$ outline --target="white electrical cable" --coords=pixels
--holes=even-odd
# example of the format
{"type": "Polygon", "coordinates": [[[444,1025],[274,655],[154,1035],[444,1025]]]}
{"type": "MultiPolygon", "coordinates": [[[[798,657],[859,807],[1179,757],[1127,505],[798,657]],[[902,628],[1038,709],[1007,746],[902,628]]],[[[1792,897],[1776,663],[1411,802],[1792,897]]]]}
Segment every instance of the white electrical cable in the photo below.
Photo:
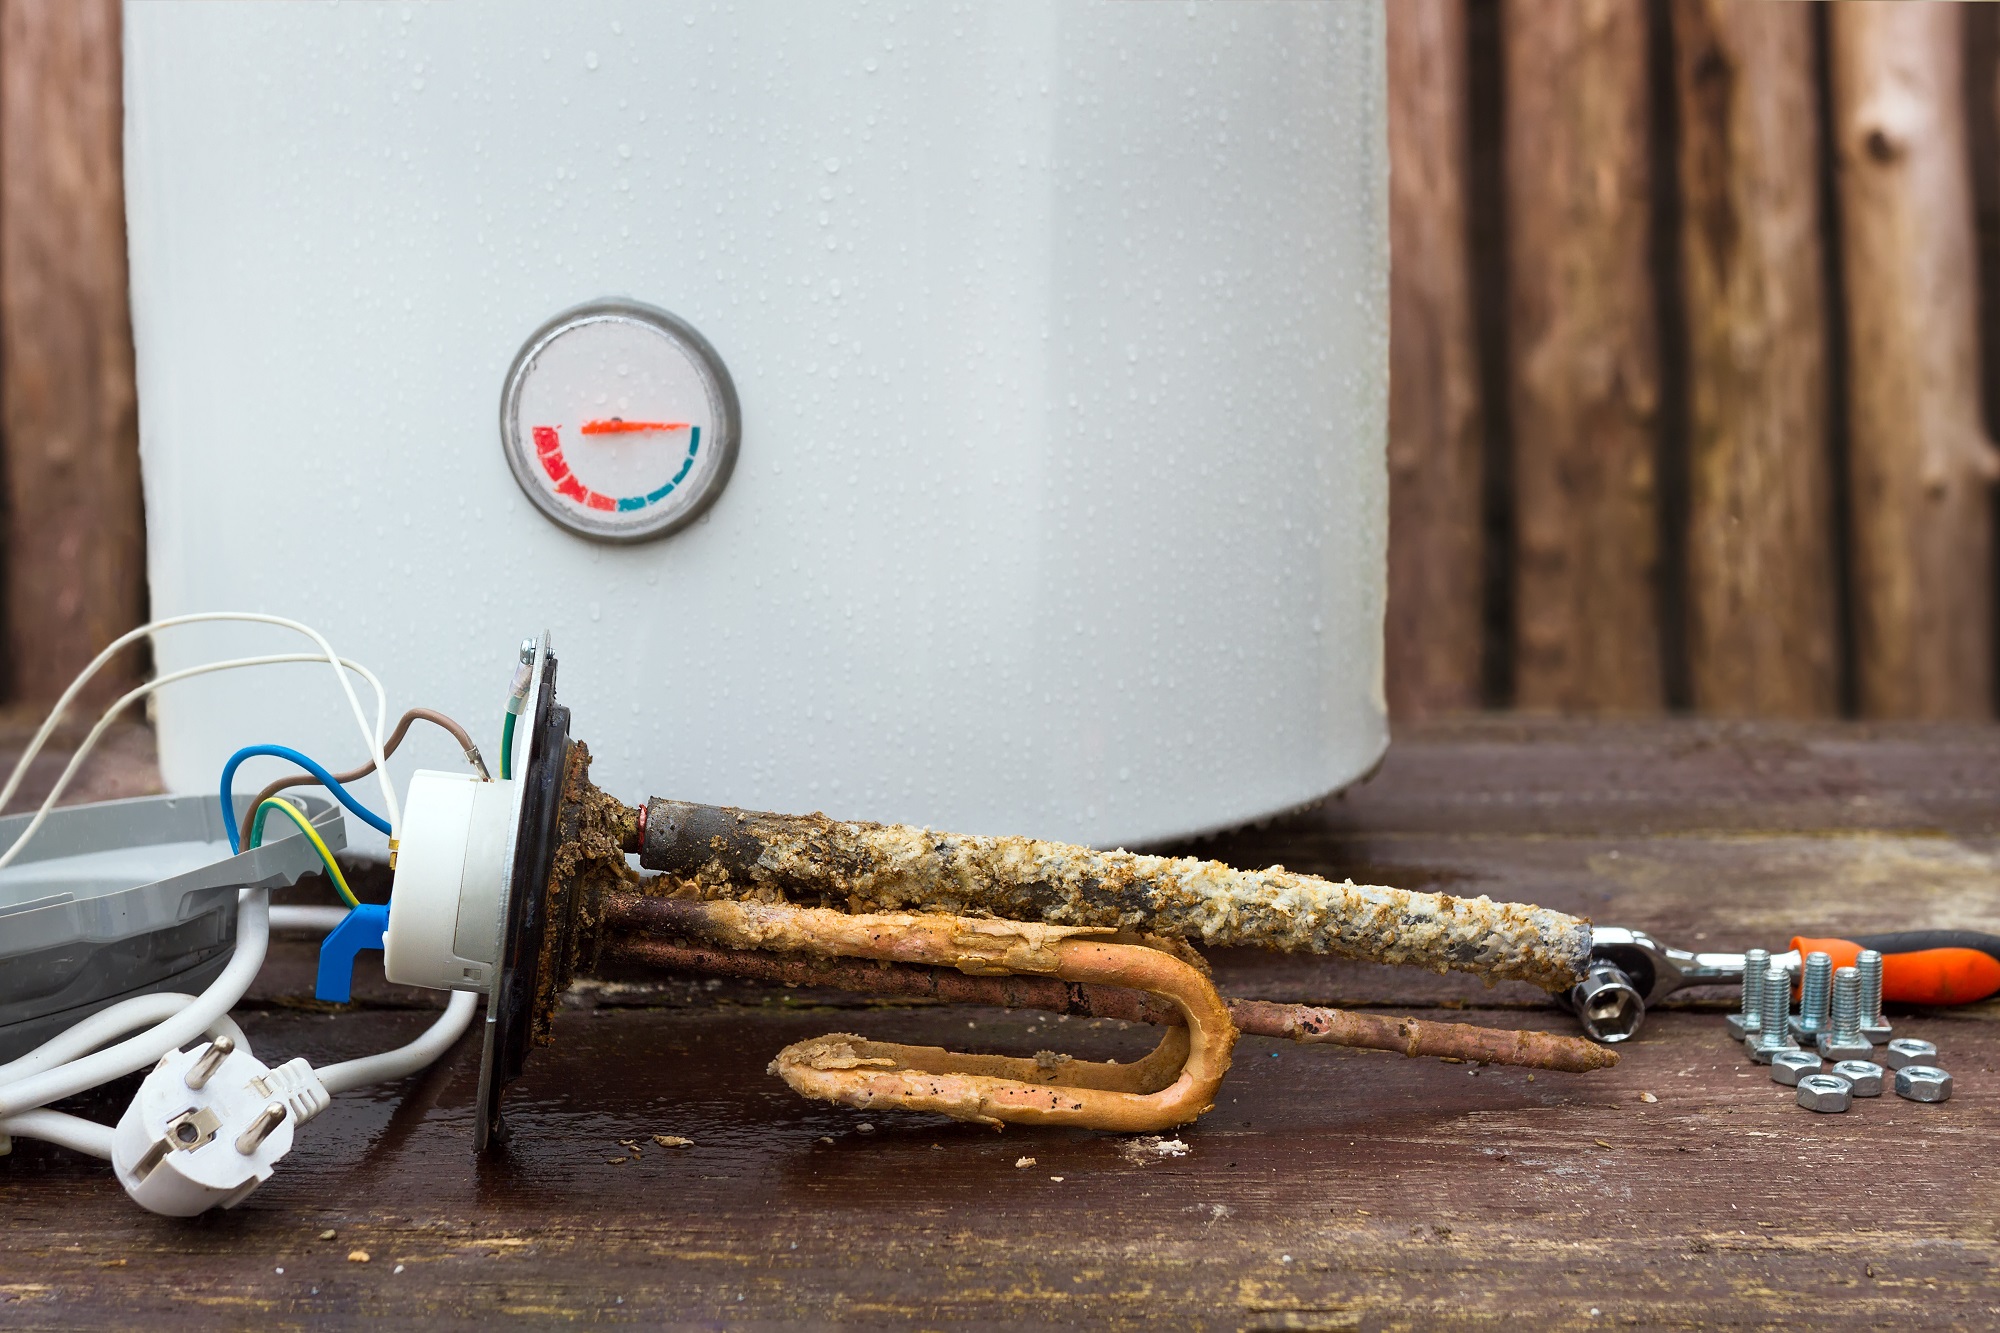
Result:
{"type": "MultiPolygon", "coordinates": [[[[22,834],[0,856],[0,869],[10,865],[37,832],[101,736],[127,707],[165,686],[203,674],[247,667],[326,660],[311,654],[279,654],[212,662],[176,671],[141,684],[107,707],[72,756],[22,834]]],[[[378,679],[364,666],[344,658],[337,659],[339,666],[360,675],[375,690],[379,712],[386,715],[386,697],[378,679]]],[[[0,793],[2,807],[39,749],[40,736],[17,764],[14,779],[0,793]]]]}
{"type": "Polygon", "coordinates": [[[297,906],[273,905],[270,910],[270,922],[273,930],[307,930],[324,934],[336,928],[346,919],[351,909],[344,906],[297,906]]]}
{"type": "MultiPolygon", "coordinates": [[[[67,704],[59,702],[19,757],[4,787],[0,787],[0,809],[10,802],[18,790],[31,764],[45,746],[67,704]]],[[[322,655],[309,653],[267,655],[214,662],[201,667],[186,669],[148,682],[153,688],[208,671],[230,669],[235,667],[292,663],[320,663],[326,660],[322,655]]],[[[386,696],[378,678],[362,664],[343,658],[340,666],[362,677],[373,689],[377,704],[378,730],[386,723],[386,696]]],[[[114,716],[118,708],[115,704],[111,711],[114,716]]],[[[72,693],[78,682],[73,682],[71,688],[72,693]]]]}
{"type": "MultiPolygon", "coordinates": [[[[145,1067],[199,1035],[228,1035],[245,1051],[249,1045],[227,1013],[245,994],[265,960],[272,925],[325,931],[344,920],[346,909],[306,907],[270,908],[267,889],[249,887],[239,892],[236,946],[222,974],[197,998],[174,992],[134,997],[92,1015],[0,1069],[0,1134],[42,1138],[100,1158],[112,1157],[113,1128],[44,1108],[48,1104],[145,1067]],[[137,1028],[145,1029],[106,1047],[102,1044],[137,1028]]],[[[102,651],[69,685],[24,751],[0,792],[0,809],[16,795],[34,761],[81,690],[122,649],[161,630],[194,623],[231,622],[270,624],[305,634],[323,651],[319,654],[277,654],[212,662],[168,673],[128,691],[101,714],[22,833],[0,856],[0,868],[9,864],[24,850],[105,730],[128,707],[166,685],[210,672],[284,663],[324,661],[331,665],[371,753],[392,831],[400,827],[400,805],[386,767],[387,699],[380,681],[366,667],[338,655],[320,632],[289,618],[244,612],[217,612],[165,618],[126,633],[102,651]],[[376,716],[372,731],[348,673],[359,675],[375,692],[376,716]]],[[[331,1065],[318,1076],[328,1094],[402,1077],[432,1064],[468,1030],[478,1001],[474,993],[455,992],[442,1015],[416,1040],[393,1050],[331,1065]]]]}
{"type": "MultiPolygon", "coordinates": [[[[464,1034],[470,1023],[479,998],[473,992],[453,992],[444,1012],[416,1041],[386,1052],[330,1065],[315,1071],[327,1093],[335,1094],[370,1084],[404,1077],[430,1065],[464,1034]]],[[[342,907],[274,906],[269,910],[272,929],[291,928],[327,931],[339,925],[351,909],[342,907]]]]}
{"type": "Polygon", "coordinates": [[[46,1140],[94,1157],[109,1160],[113,1154],[113,1128],[74,1115],[37,1108],[0,1120],[0,1135],[12,1135],[46,1140]]]}
{"type": "Polygon", "coordinates": [[[226,1014],[247,991],[265,959],[269,938],[268,889],[258,887],[240,889],[236,945],[227,967],[199,998],[154,1027],[87,1056],[0,1087],[0,1120],[60,1100],[146,1066],[205,1031],[216,1018],[226,1014]]]}
{"type": "Polygon", "coordinates": [[[428,1066],[441,1056],[467,1030],[477,1003],[476,993],[455,990],[439,1019],[419,1037],[405,1046],[378,1054],[326,1066],[316,1071],[328,1093],[338,1093],[366,1085],[401,1078],[428,1066]]]}
{"type": "MultiPolygon", "coordinates": [[[[111,1040],[169,1018],[196,1000],[196,996],[174,992],[163,992],[132,997],[90,1015],[28,1053],[0,1067],[0,1085],[6,1085],[86,1055],[111,1040]]],[[[226,1035],[241,1049],[249,1049],[247,1039],[235,1022],[225,1014],[214,1020],[203,1032],[209,1038],[226,1035]]]]}
{"type": "Polygon", "coordinates": [[[400,827],[400,807],[389,777],[383,748],[387,711],[378,687],[378,711],[375,726],[371,732],[358,697],[342,667],[342,661],[322,634],[308,625],[288,618],[248,612],[202,612],[161,619],[127,632],[111,643],[76,677],[58,700],[4,787],[0,787],[0,809],[12,799],[27,771],[28,762],[37,754],[74,698],[107,662],[129,645],[165,629],[196,623],[233,622],[268,624],[295,631],[312,639],[323,651],[317,659],[331,664],[373,758],[391,829],[400,827]]]}

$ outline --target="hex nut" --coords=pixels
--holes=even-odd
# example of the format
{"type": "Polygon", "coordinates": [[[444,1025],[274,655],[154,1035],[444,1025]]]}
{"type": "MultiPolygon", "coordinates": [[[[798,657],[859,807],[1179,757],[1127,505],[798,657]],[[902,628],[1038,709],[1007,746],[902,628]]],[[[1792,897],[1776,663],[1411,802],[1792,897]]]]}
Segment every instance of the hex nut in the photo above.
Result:
{"type": "Polygon", "coordinates": [[[1771,1077],[1776,1083],[1796,1087],[1802,1075],[1819,1072],[1823,1063],[1818,1054],[1803,1050],[1780,1050],[1773,1054],[1770,1060],[1771,1077]]]}
{"type": "Polygon", "coordinates": [[[1898,1095],[1908,1100],[1930,1103],[1939,1103],[1949,1100],[1952,1094],[1952,1077],[1946,1070],[1934,1066],[1911,1064],[1898,1069],[1895,1076],[1895,1089],[1898,1095]]]}
{"type": "Polygon", "coordinates": [[[1873,1054],[1873,1046],[1862,1036],[1850,1041],[1831,1031],[1823,1031],[1818,1034],[1816,1045],[1819,1052],[1825,1059],[1837,1062],[1863,1060],[1873,1054]]]}
{"type": "Polygon", "coordinates": [[[1884,1048],[1884,1063],[1888,1068],[1898,1070],[1911,1065],[1930,1065],[1937,1055],[1937,1047],[1929,1041],[1911,1038],[1900,1038],[1889,1041],[1884,1048]]]}
{"type": "Polygon", "coordinates": [[[1852,1059],[1839,1061],[1831,1069],[1831,1073],[1848,1081],[1852,1095],[1856,1097],[1879,1097],[1884,1089],[1884,1067],[1868,1060],[1852,1059]]]}
{"type": "Polygon", "coordinates": [[[1847,1080],[1831,1074],[1818,1073],[1801,1075],[1797,1085],[1797,1103],[1806,1109],[1822,1113],[1840,1113],[1849,1109],[1851,1094],[1847,1080]]]}

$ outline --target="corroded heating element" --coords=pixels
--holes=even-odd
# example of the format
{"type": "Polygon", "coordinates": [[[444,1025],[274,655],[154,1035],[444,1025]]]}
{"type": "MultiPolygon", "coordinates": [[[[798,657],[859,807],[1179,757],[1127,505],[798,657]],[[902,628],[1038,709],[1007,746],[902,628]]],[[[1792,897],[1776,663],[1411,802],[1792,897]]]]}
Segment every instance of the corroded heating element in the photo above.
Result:
{"type": "Polygon", "coordinates": [[[1219,997],[1185,935],[1212,942],[1310,949],[1549,984],[1567,981],[1588,942],[1588,924],[1535,908],[1329,882],[1276,869],[1246,874],[1212,862],[1134,856],[1020,839],[959,838],[906,828],[774,816],[661,801],[633,811],[588,782],[588,751],[578,743],[570,752],[544,909],[548,919],[534,1018],[541,1041],[569,977],[600,959],[896,994],[1138,1019],[1168,1028],[1155,1051],[1132,1064],[1080,1061],[1046,1051],[1032,1058],[974,1055],[835,1034],[786,1047],[770,1067],[800,1094],[856,1107],[925,1110],[980,1123],[1049,1123],[1125,1131],[1159,1130],[1187,1122],[1211,1107],[1239,1029],[1304,1041],[1584,1072],[1613,1063],[1615,1055],[1575,1039],[1219,997]],[[641,882],[624,861],[629,848],[662,877],[641,882]],[[927,907],[923,912],[880,911],[883,905],[927,907]]]}
{"type": "MultiPolygon", "coordinates": [[[[979,1005],[1172,1026],[1182,1023],[1178,1008],[1143,992],[1034,975],[969,975],[954,968],[772,953],[691,942],[705,938],[709,904],[619,892],[603,899],[601,957],[604,961],[697,974],[731,976],[792,986],[828,987],[859,993],[947,1003],[979,1005]]],[[[1567,1035],[1371,1014],[1324,1007],[1224,997],[1232,1021],[1241,1034],[1460,1060],[1583,1073],[1617,1064],[1614,1049],[1567,1035]]]]}
{"type": "Polygon", "coordinates": [[[1228,1069],[1237,1032],[1212,984],[1197,968],[1161,948],[1101,940],[1102,929],[927,914],[854,914],[784,904],[651,900],[651,907],[671,913],[670,927],[738,949],[954,968],[975,976],[1026,974],[1078,984],[1132,988],[1171,1006],[1180,1019],[1150,1055],[1132,1064],[1080,1061],[1047,1052],[1032,1058],[961,1054],[940,1048],[876,1042],[851,1034],[834,1034],[793,1045],[780,1052],[770,1068],[801,1095],[864,1109],[888,1107],[933,1112],[976,1123],[1058,1124],[1128,1132],[1159,1130],[1188,1122],[1212,1107],[1215,1090],[1228,1069]]]}
{"type": "Polygon", "coordinates": [[[645,868],[669,873],[710,897],[764,895],[811,899],[863,912],[912,908],[954,914],[986,914],[1062,925],[1135,929],[1221,946],[1236,945],[1318,953],[1528,982],[1552,991],[1564,991],[1583,977],[1591,943],[1587,920],[1528,905],[1335,882],[1281,868],[1242,872],[1215,861],[1131,854],[1022,838],[955,835],[902,825],[836,821],[823,815],[787,816],[655,798],[639,813],[631,844],[645,868]]]}

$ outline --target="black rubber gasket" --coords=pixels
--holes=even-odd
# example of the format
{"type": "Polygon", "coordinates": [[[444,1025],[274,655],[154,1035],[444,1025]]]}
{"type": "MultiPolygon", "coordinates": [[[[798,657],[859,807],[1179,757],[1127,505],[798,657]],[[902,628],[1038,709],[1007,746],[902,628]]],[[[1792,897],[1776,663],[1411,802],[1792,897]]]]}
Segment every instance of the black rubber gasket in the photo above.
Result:
{"type": "Polygon", "coordinates": [[[534,1006],[545,937],[549,928],[547,886],[551,875],[562,789],[570,745],[570,710],[555,703],[556,657],[548,652],[532,714],[528,759],[521,777],[523,796],[501,945],[498,983],[488,1000],[493,1056],[489,1077],[482,1080],[475,1134],[475,1148],[482,1151],[504,1142],[506,1135],[500,1104],[506,1086],[521,1075],[531,1046],[534,1006]]]}

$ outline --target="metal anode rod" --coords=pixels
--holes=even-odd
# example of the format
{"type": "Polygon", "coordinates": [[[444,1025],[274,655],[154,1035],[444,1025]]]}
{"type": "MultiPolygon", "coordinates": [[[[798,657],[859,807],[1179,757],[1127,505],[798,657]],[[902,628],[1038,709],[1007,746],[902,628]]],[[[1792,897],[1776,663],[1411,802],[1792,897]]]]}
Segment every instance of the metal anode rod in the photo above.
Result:
{"type": "Polygon", "coordinates": [[[814,898],[854,910],[908,910],[996,916],[1064,925],[1132,928],[1217,946],[1246,946],[1324,954],[1530,983],[1558,993],[1583,977],[1592,938],[1587,920],[1530,905],[1338,882],[1282,869],[1238,870],[1218,862],[1108,851],[1025,838],[958,835],[909,826],[834,820],[820,814],[789,816],[655,798],[644,807],[634,840],[644,868],[670,874],[721,895],[772,888],[791,898],[814,898]]]}

